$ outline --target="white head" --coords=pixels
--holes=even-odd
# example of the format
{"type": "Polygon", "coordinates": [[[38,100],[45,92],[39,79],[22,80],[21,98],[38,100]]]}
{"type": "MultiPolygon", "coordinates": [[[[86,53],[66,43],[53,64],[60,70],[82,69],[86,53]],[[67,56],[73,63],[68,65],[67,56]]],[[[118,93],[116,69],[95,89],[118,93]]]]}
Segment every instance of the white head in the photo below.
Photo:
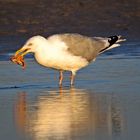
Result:
{"type": "Polygon", "coordinates": [[[42,47],[40,46],[44,46],[46,44],[47,40],[47,39],[43,37],[38,35],[39,36],[34,36],[27,40],[27,41],[22,48],[16,51],[15,55],[21,54],[23,56],[27,54],[28,53],[34,53],[40,48],[42,47]]]}

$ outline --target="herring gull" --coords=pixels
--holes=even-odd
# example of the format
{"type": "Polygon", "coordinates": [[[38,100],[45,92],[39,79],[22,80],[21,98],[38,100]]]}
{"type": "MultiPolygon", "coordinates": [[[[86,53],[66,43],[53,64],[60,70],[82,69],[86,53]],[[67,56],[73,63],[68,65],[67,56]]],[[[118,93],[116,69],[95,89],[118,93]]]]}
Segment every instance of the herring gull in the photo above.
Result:
{"type": "Polygon", "coordinates": [[[82,68],[87,66],[87,65],[95,60],[97,56],[107,50],[120,46],[119,42],[124,41],[126,40],[121,37],[122,36],[99,37],[90,37],[78,34],[73,34],[67,33],[63,34],[57,34],[47,37],[49,38],[43,38],[45,37],[39,35],[31,37],[24,45],[21,49],[17,50],[15,54],[11,60],[17,64],[24,66],[24,62],[23,57],[28,53],[34,53],[34,56],[36,60],[39,64],[49,68],[55,69],[60,71],[59,82],[60,87],[62,85],[63,77],[63,71],[70,71],[71,73],[70,80],[71,78],[70,84],[73,85],[74,83],[74,79],[77,71],[82,68]]]}

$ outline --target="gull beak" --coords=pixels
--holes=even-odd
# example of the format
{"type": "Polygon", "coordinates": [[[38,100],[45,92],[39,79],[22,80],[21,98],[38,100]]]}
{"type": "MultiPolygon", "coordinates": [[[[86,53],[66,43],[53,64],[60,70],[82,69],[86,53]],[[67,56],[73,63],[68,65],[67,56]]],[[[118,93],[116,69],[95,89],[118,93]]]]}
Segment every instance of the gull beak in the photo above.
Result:
{"type": "Polygon", "coordinates": [[[20,56],[24,56],[28,53],[29,53],[30,48],[24,48],[24,47],[16,51],[15,56],[20,55],[20,56]]]}

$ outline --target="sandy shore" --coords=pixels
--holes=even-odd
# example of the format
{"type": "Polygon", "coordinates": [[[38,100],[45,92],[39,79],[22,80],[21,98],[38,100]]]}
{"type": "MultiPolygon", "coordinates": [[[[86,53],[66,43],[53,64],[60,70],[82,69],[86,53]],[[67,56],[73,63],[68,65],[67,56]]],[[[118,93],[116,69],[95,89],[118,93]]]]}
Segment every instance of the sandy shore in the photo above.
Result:
{"type": "Polygon", "coordinates": [[[41,34],[47,36],[51,34],[57,33],[68,32],[73,32],[80,33],[91,36],[108,36],[116,34],[121,34],[125,36],[130,39],[133,37],[138,39],[140,34],[139,30],[140,20],[140,12],[139,8],[140,2],[139,0],[130,0],[124,1],[120,0],[116,1],[109,0],[103,1],[105,0],[85,0],[87,1],[75,0],[68,1],[60,0],[33,0],[35,1],[29,0],[14,0],[0,0],[0,7],[1,10],[0,15],[0,25],[1,29],[0,31],[0,35],[5,36],[9,35],[12,37],[13,35],[20,36],[18,35],[25,36],[32,36],[37,34],[41,34]]]}

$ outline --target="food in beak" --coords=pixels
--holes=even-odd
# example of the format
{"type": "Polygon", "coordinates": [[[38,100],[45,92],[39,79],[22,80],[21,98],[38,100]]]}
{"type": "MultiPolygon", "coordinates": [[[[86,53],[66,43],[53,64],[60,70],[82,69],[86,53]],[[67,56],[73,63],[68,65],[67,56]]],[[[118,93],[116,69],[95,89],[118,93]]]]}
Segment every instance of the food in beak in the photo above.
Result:
{"type": "Polygon", "coordinates": [[[22,48],[18,50],[17,50],[15,54],[13,54],[15,55],[11,57],[10,60],[14,63],[19,65],[22,66],[23,69],[25,69],[26,65],[25,66],[24,56],[28,53],[30,52],[27,50],[30,50],[30,48],[24,49],[26,48],[22,48]]]}
{"type": "Polygon", "coordinates": [[[14,63],[19,65],[23,67],[21,68],[25,69],[26,66],[24,61],[24,57],[23,56],[19,54],[20,55],[15,55],[10,58],[10,60],[14,63]]]}

